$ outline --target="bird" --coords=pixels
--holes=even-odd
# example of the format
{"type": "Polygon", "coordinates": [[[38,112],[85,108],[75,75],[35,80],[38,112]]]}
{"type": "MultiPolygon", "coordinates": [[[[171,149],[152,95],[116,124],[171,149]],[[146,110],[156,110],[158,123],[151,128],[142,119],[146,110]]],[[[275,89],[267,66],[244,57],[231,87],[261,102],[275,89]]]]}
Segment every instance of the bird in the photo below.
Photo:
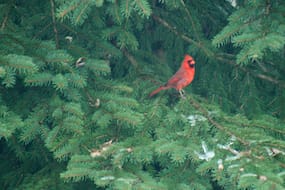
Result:
{"type": "Polygon", "coordinates": [[[162,90],[167,90],[165,89],[173,88],[177,90],[182,98],[185,98],[183,88],[187,86],[193,81],[195,73],[195,60],[189,55],[187,53],[184,57],[184,58],[179,69],[168,81],[165,85],[161,86],[149,94],[149,97],[151,97],[158,93],[162,90]]]}

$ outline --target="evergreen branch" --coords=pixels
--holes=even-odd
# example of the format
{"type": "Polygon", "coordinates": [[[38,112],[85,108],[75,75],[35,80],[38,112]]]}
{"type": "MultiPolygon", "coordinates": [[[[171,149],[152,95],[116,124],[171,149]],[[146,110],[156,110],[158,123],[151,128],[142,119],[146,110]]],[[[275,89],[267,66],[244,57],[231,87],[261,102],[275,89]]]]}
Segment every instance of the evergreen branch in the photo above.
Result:
{"type": "MultiPolygon", "coordinates": [[[[0,35],[0,53],[2,57],[0,61],[0,105],[0,137],[10,140],[1,144],[5,154],[1,154],[0,168],[4,171],[0,176],[0,184],[4,184],[6,189],[42,189],[58,182],[59,173],[63,172],[60,177],[67,182],[87,180],[93,182],[87,184],[79,182],[76,186],[85,188],[142,189],[255,189],[283,189],[285,172],[284,155],[285,145],[282,119],[285,96],[285,90],[272,84],[280,84],[276,78],[283,80],[282,54],[278,51],[284,47],[283,29],[277,30],[275,26],[282,25],[283,12],[276,16],[280,22],[270,23],[272,19],[266,15],[269,27],[261,28],[258,22],[244,32],[250,32],[255,27],[266,33],[273,31],[273,36],[265,35],[266,47],[261,41],[255,44],[247,55],[250,61],[255,60],[256,47],[264,47],[260,52],[266,56],[266,62],[261,63],[261,67],[240,67],[234,60],[236,56],[224,53],[209,46],[210,42],[204,35],[211,36],[225,24],[223,16],[231,11],[226,10],[230,3],[225,2],[209,1],[206,8],[204,2],[179,0],[172,1],[159,0],[70,0],[56,0],[44,1],[37,7],[33,7],[34,1],[23,3],[13,0],[9,2],[12,11],[8,13],[5,3],[0,4],[0,27],[7,13],[7,25],[0,35]],[[142,60],[153,63],[158,61],[156,55],[162,59],[172,58],[181,54],[185,49],[187,44],[199,63],[206,64],[204,69],[213,73],[214,77],[204,72],[201,83],[196,86],[199,93],[206,96],[215,90],[222,99],[220,106],[214,105],[210,102],[202,102],[194,96],[180,101],[162,96],[151,102],[138,101],[131,97],[142,98],[151,84],[144,80],[160,65],[142,64],[142,60]],[[60,35],[60,29],[64,24],[57,21],[59,15],[77,3],[80,5],[65,14],[73,26],[87,18],[92,20],[79,28],[69,29],[60,35]],[[153,24],[146,21],[144,3],[151,3],[155,10],[164,12],[164,24],[152,18],[153,24]],[[66,44],[67,51],[57,49],[57,42],[45,41],[48,37],[55,41],[55,34],[51,26],[56,27],[59,40],[61,35],[72,35],[74,41],[66,44]],[[247,107],[260,107],[260,117],[249,119],[245,116],[237,114],[233,117],[231,111],[237,109],[241,101],[248,103],[244,110],[249,116],[256,111],[247,107]],[[128,3],[128,19],[117,10],[123,1],[128,3]],[[202,20],[206,17],[196,12],[195,8],[208,9],[208,16],[216,21],[202,20]],[[280,119],[266,113],[268,106],[277,111],[280,119]],[[185,18],[192,29],[193,35],[185,33],[185,18]],[[92,8],[86,8],[87,3],[91,6],[104,6],[91,14],[92,8]],[[54,2],[56,17],[52,21],[51,2],[54,2]],[[42,16],[51,20],[43,23],[34,20],[42,16]],[[36,35],[42,39],[30,41],[29,36],[36,35]],[[15,173],[21,173],[18,181],[13,179],[15,173]],[[105,18],[98,26],[95,20],[99,18],[105,18]],[[242,78],[234,83],[230,81],[233,77],[242,78]],[[153,49],[156,54],[151,55],[145,51],[153,49]],[[252,75],[255,80],[246,81],[248,75],[252,75]],[[207,27],[215,22],[217,28],[207,27]],[[12,163],[19,163],[15,171],[12,163]],[[33,160],[40,160],[37,165],[33,165],[33,160]],[[103,146],[107,140],[111,140],[108,146],[103,146]],[[101,60],[108,57],[112,64],[110,68],[109,60],[101,60]],[[200,23],[206,30],[200,31],[200,23]],[[267,54],[267,50],[274,50],[272,54],[267,54]],[[223,108],[224,112],[219,112],[218,106],[223,108]],[[211,110],[218,110],[217,114],[212,114],[211,110]],[[67,161],[58,165],[57,161],[67,161]],[[149,27],[142,29],[146,23],[149,27]],[[167,52],[161,51],[165,46],[167,52]],[[8,85],[14,88],[7,90],[8,85]],[[181,10],[182,14],[174,14],[181,10]],[[257,97],[261,92],[263,97],[257,97]],[[220,67],[216,64],[223,62],[220,67]],[[39,105],[38,109],[31,109],[39,105]],[[106,38],[100,38],[105,34],[106,38]]],[[[228,40],[234,42],[234,46],[226,46],[224,51],[236,53],[236,49],[251,45],[255,41],[252,37],[233,34],[228,40]]],[[[245,11],[246,17],[235,17],[235,21],[242,24],[255,17],[256,12],[245,11]]],[[[283,1],[278,0],[272,11],[284,10],[283,1]]],[[[58,189],[72,189],[74,184],[57,185],[58,189]]],[[[254,5],[262,4],[262,0],[249,2],[254,5]]],[[[266,11],[259,5],[258,14],[266,11]]],[[[268,0],[268,4],[273,6],[275,2],[268,0]]],[[[172,68],[164,66],[164,71],[172,68]]],[[[217,100],[214,94],[213,101],[217,100]]]]}
{"type": "Polygon", "coordinates": [[[6,27],[9,16],[9,13],[11,9],[14,5],[13,3],[15,2],[12,3],[10,2],[7,9],[7,6],[5,11],[6,13],[1,24],[1,28],[0,29],[3,30],[4,30],[5,26],[6,27]]]}
{"type": "Polygon", "coordinates": [[[279,141],[278,143],[278,140],[269,140],[267,141],[262,142],[264,141],[259,142],[259,144],[260,144],[272,147],[280,148],[285,149],[285,145],[280,143],[284,143],[284,141],[279,141]]]}
{"type": "Polygon", "coordinates": [[[46,55],[45,60],[46,62],[51,63],[60,63],[61,65],[62,66],[66,66],[64,67],[70,66],[66,63],[71,62],[72,62],[73,59],[71,55],[66,52],[68,51],[62,50],[50,50],[46,55]]]}
{"type": "Polygon", "coordinates": [[[259,20],[262,15],[256,16],[258,17],[251,18],[243,22],[241,21],[248,13],[249,12],[254,11],[253,8],[249,10],[241,9],[240,9],[231,15],[228,19],[230,22],[230,24],[224,27],[224,28],[220,33],[215,36],[212,42],[212,44],[216,45],[218,47],[227,43],[230,39],[241,31],[245,28],[249,26],[251,24],[259,20]]]}
{"type": "Polygon", "coordinates": [[[6,71],[4,67],[0,66],[0,78],[4,78],[6,74],[6,71]]]}
{"type": "Polygon", "coordinates": [[[96,111],[93,115],[91,120],[95,123],[100,127],[106,128],[110,124],[113,117],[112,118],[111,114],[105,113],[103,111],[99,110],[100,111],[96,111]]]}
{"type": "Polygon", "coordinates": [[[259,78],[270,82],[278,85],[284,88],[285,88],[285,82],[280,80],[275,79],[269,76],[262,74],[258,74],[252,73],[253,75],[259,78]]]}
{"type": "MultiPolygon", "coordinates": [[[[124,107],[125,110],[127,107],[132,108],[140,107],[139,106],[138,102],[134,99],[129,98],[125,97],[124,97],[113,95],[109,96],[107,94],[105,98],[109,98],[110,100],[110,102],[114,102],[116,105],[120,105],[120,107],[124,107]]],[[[119,110],[121,110],[120,108],[119,110]]]]}
{"type": "Polygon", "coordinates": [[[89,70],[95,74],[106,75],[110,73],[111,71],[111,69],[108,61],[106,60],[92,59],[88,59],[87,62],[86,66],[89,70]]]}
{"type": "Polygon", "coordinates": [[[71,156],[73,151],[73,148],[71,144],[66,144],[68,145],[65,145],[54,151],[54,158],[58,160],[59,161],[67,160],[67,158],[71,156]]]}
{"type": "Polygon", "coordinates": [[[88,35],[87,37],[85,33],[81,33],[78,31],[77,31],[71,27],[62,22],[61,22],[58,24],[69,32],[74,34],[75,35],[80,35],[80,37],[86,39],[84,40],[89,40],[89,39],[88,35]]]}
{"type": "Polygon", "coordinates": [[[123,0],[125,1],[121,1],[120,11],[122,15],[124,15],[127,19],[130,15],[131,12],[130,9],[129,5],[130,6],[129,0],[123,0]]]}
{"type": "Polygon", "coordinates": [[[81,108],[81,105],[76,103],[69,103],[65,105],[64,104],[63,110],[68,113],[69,116],[70,114],[75,116],[79,118],[82,118],[84,114],[81,108]]]}
{"type": "Polygon", "coordinates": [[[141,15],[144,16],[146,16],[148,18],[151,14],[151,9],[149,4],[147,0],[136,0],[132,3],[135,3],[135,8],[141,11],[141,15]]]}
{"type": "MultiPolygon", "coordinates": [[[[192,39],[185,35],[181,34],[172,26],[167,22],[161,18],[153,14],[152,17],[161,24],[165,27],[172,31],[175,34],[179,36],[185,41],[191,44],[193,44],[199,48],[202,49],[205,54],[209,56],[214,54],[211,50],[207,49],[201,44],[192,39]]],[[[261,74],[257,74],[249,71],[242,67],[237,67],[242,71],[251,73],[252,75],[260,79],[268,81],[272,83],[277,84],[285,88],[285,82],[272,78],[272,77],[261,74]]],[[[216,59],[221,60],[225,63],[230,64],[236,66],[234,62],[227,60],[225,60],[219,56],[215,56],[216,59]]]]}
{"type": "Polygon", "coordinates": [[[165,27],[172,31],[172,32],[180,37],[189,43],[193,44],[199,47],[201,47],[197,42],[190,38],[186,36],[182,35],[180,35],[180,34],[176,29],[176,28],[172,26],[167,22],[161,18],[153,14],[152,15],[152,16],[154,19],[155,20],[161,24],[165,27]]]}
{"type": "Polygon", "coordinates": [[[232,27],[226,26],[222,32],[224,32],[215,36],[212,42],[212,44],[218,47],[220,47],[222,45],[226,44],[230,39],[232,37],[236,34],[243,28],[247,26],[247,24],[244,24],[243,27],[239,25],[235,24],[234,23],[232,27]]]}
{"type": "Polygon", "coordinates": [[[81,181],[86,178],[87,178],[87,174],[92,172],[92,170],[88,168],[72,168],[72,169],[60,174],[61,179],[62,178],[66,181],[71,181],[76,182],[81,181]]]}
{"type": "Polygon", "coordinates": [[[131,126],[136,126],[140,124],[142,120],[142,116],[137,113],[136,115],[136,113],[131,111],[131,110],[126,111],[128,112],[122,112],[124,111],[118,112],[112,115],[114,118],[115,119],[121,122],[123,122],[129,124],[131,126]]]}
{"type": "Polygon", "coordinates": [[[61,74],[57,74],[52,80],[54,88],[57,90],[61,92],[68,87],[68,79],[64,76],[61,74]]]}
{"type": "Polygon", "coordinates": [[[81,1],[78,1],[78,3],[74,5],[72,5],[66,9],[65,9],[61,12],[60,13],[61,10],[58,11],[57,17],[62,18],[63,18],[72,11],[74,10],[80,5],[81,1]]]}
{"type": "Polygon", "coordinates": [[[131,32],[127,31],[123,31],[117,34],[117,44],[121,50],[123,48],[129,49],[134,51],[138,49],[139,43],[135,35],[134,36],[131,32]]]}
{"type": "Polygon", "coordinates": [[[36,33],[33,37],[33,39],[37,39],[38,37],[39,36],[49,28],[52,24],[53,23],[50,23],[48,24],[36,33]]]}
{"type": "Polygon", "coordinates": [[[252,42],[260,38],[260,36],[259,36],[254,33],[255,34],[251,33],[244,33],[246,34],[242,34],[234,37],[233,36],[232,43],[237,46],[242,46],[247,43],[252,42]]]}
{"type": "Polygon", "coordinates": [[[247,127],[252,127],[250,128],[254,127],[264,129],[270,130],[270,131],[285,135],[285,131],[284,131],[280,129],[273,128],[267,125],[263,125],[255,122],[253,121],[249,123],[240,123],[236,121],[231,118],[223,117],[223,118],[226,122],[233,123],[237,125],[241,125],[247,127]]]}
{"type": "Polygon", "coordinates": [[[219,55],[215,56],[217,60],[223,61],[222,62],[233,66],[244,72],[251,74],[253,76],[265,81],[267,81],[274,84],[278,85],[283,88],[285,88],[285,82],[274,78],[263,74],[255,73],[245,68],[246,67],[237,66],[234,61],[233,61],[229,59],[225,59],[224,56],[226,54],[217,54],[219,55]]]}
{"type": "Polygon", "coordinates": [[[247,126],[250,126],[260,128],[270,130],[274,132],[279,133],[285,135],[285,131],[278,129],[273,128],[268,126],[266,126],[255,124],[251,124],[247,126]]]}
{"type": "Polygon", "coordinates": [[[15,85],[16,81],[16,76],[14,75],[16,75],[14,71],[12,69],[8,68],[9,69],[6,69],[5,75],[3,79],[2,84],[9,88],[9,87],[13,87],[15,85]]]}
{"type": "Polygon", "coordinates": [[[95,98],[92,97],[89,92],[87,88],[85,87],[83,90],[85,94],[86,98],[87,97],[89,105],[92,107],[95,107],[93,106],[98,107],[100,106],[100,99],[97,98],[95,101],[95,98]]]}
{"type": "Polygon", "coordinates": [[[43,134],[45,129],[46,131],[46,126],[43,126],[43,120],[47,117],[46,112],[47,107],[45,106],[39,106],[35,108],[33,113],[24,121],[24,127],[21,129],[20,140],[26,144],[28,144],[32,141],[38,136],[43,135],[42,132],[43,134]]]}
{"type": "Polygon", "coordinates": [[[0,112],[0,139],[4,138],[7,139],[12,136],[12,135],[17,128],[21,128],[23,125],[23,123],[20,117],[12,112],[8,111],[8,109],[4,106],[0,106],[1,111],[0,112]]]}
{"type": "MultiPolygon", "coordinates": [[[[124,21],[126,17],[124,17],[124,11],[128,11],[127,10],[123,10],[123,3],[126,1],[113,1],[112,4],[106,12],[108,16],[109,15],[112,18],[113,22],[121,26],[123,19],[124,21]]],[[[126,22],[128,19],[127,17],[126,22]]]]}
{"type": "Polygon", "coordinates": [[[184,0],[181,0],[181,4],[182,4],[184,8],[186,13],[187,13],[187,15],[189,18],[191,22],[192,27],[195,34],[196,38],[199,42],[200,43],[199,37],[197,36],[199,36],[197,32],[197,29],[195,25],[192,17],[184,2],[184,0]]]}
{"type": "Polygon", "coordinates": [[[54,4],[54,0],[50,0],[51,9],[52,21],[53,25],[53,29],[55,37],[56,47],[59,48],[59,45],[58,32],[56,25],[55,15],[54,8],[55,10],[54,4]]]}
{"type": "Polygon", "coordinates": [[[171,31],[176,35],[178,36],[185,41],[189,43],[194,45],[203,51],[208,57],[211,57],[215,54],[212,51],[206,48],[205,47],[204,45],[199,42],[197,42],[189,37],[183,34],[180,34],[175,27],[172,26],[167,22],[161,18],[153,14],[152,15],[152,16],[154,19],[155,20],[171,31]]]}
{"type": "Polygon", "coordinates": [[[83,129],[83,123],[84,121],[77,117],[73,116],[67,118],[66,117],[63,121],[62,129],[73,135],[78,136],[80,135],[81,136],[84,134],[83,129]]]}
{"type": "Polygon", "coordinates": [[[59,145],[56,145],[56,143],[58,143],[56,140],[57,137],[60,132],[60,126],[55,126],[48,134],[46,138],[45,139],[45,143],[47,147],[48,148],[52,151],[56,150],[57,149],[59,145]]]}
{"type": "Polygon", "coordinates": [[[8,20],[8,13],[4,18],[1,25],[1,30],[5,30],[4,29],[8,20]]]}
{"type": "Polygon", "coordinates": [[[131,93],[135,90],[134,89],[126,85],[118,85],[114,86],[111,88],[117,91],[131,93]]]}
{"type": "Polygon", "coordinates": [[[73,87],[78,88],[82,88],[86,86],[87,84],[86,79],[81,76],[81,75],[74,73],[69,73],[65,75],[68,79],[68,81],[73,87]]]}
{"type": "Polygon", "coordinates": [[[10,54],[4,57],[3,63],[9,67],[14,71],[18,71],[19,73],[28,74],[32,74],[37,72],[38,70],[38,66],[33,62],[33,58],[28,56],[14,54],[10,54]]]}
{"type": "Polygon", "coordinates": [[[85,16],[86,10],[87,9],[91,6],[90,5],[89,3],[85,3],[84,9],[83,7],[78,15],[77,15],[75,19],[75,23],[79,23],[84,19],[81,19],[85,16]]]}
{"type": "Polygon", "coordinates": [[[202,113],[205,118],[207,118],[208,121],[214,126],[220,130],[223,131],[230,136],[234,136],[238,141],[244,145],[248,145],[251,144],[240,137],[237,136],[229,130],[223,126],[221,125],[212,118],[209,116],[208,111],[204,108],[196,101],[192,98],[189,98],[190,102],[191,105],[193,106],[202,113]]]}
{"type": "Polygon", "coordinates": [[[250,58],[249,58],[251,54],[249,53],[251,53],[248,46],[246,47],[244,47],[236,57],[238,58],[236,60],[237,64],[241,64],[243,63],[245,65],[248,63],[250,58]]]}
{"type": "Polygon", "coordinates": [[[127,58],[132,65],[136,68],[138,67],[138,63],[134,57],[135,56],[133,56],[126,51],[128,50],[123,49],[121,50],[123,53],[127,58]]]}
{"type": "Polygon", "coordinates": [[[33,86],[41,86],[48,85],[52,82],[52,78],[53,76],[49,73],[48,73],[42,72],[44,73],[39,73],[32,75],[27,76],[24,81],[26,85],[33,86]]]}

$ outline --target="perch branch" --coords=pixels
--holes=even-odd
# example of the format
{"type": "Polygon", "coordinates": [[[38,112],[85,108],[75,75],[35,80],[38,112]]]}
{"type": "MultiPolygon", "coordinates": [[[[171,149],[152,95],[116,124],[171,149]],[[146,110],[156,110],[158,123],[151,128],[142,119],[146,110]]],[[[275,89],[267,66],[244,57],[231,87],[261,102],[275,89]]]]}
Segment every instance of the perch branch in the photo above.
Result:
{"type": "MultiPolygon", "coordinates": [[[[167,22],[161,18],[155,15],[152,15],[153,19],[162,25],[167,28],[186,42],[194,45],[203,51],[207,56],[212,57],[223,62],[231,65],[236,66],[236,65],[232,60],[223,58],[224,57],[222,56],[226,54],[220,54],[214,56],[214,52],[204,47],[203,44],[199,43],[187,36],[183,34],[180,34],[175,27],[172,26],[167,22]]],[[[275,79],[269,76],[263,74],[259,74],[251,72],[242,67],[237,67],[242,71],[247,72],[254,76],[255,77],[265,81],[267,81],[280,86],[280,87],[285,88],[285,82],[275,79]]]]}

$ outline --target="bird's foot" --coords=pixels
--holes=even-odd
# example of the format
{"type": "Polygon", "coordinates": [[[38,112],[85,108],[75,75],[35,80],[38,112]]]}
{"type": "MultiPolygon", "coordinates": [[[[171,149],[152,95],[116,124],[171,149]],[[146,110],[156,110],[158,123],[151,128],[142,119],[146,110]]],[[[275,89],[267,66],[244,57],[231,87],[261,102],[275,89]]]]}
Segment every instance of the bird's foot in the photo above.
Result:
{"type": "Polygon", "coordinates": [[[179,93],[182,99],[186,99],[185,92],[182,88],[180,91],[179,89],[179,93]]]}

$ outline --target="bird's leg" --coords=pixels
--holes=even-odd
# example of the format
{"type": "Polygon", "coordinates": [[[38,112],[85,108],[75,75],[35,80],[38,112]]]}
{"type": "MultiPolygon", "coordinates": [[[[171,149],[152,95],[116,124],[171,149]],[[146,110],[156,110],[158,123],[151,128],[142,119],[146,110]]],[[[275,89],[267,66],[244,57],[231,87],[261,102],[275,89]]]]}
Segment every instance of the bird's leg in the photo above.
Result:
{"type": "Polygon", "coordinates": [[[179,89],[179,93],[181,97],[181,98],[186,99],[185,94],[185,92],[182,88],[180,91],[179,89]]]}

